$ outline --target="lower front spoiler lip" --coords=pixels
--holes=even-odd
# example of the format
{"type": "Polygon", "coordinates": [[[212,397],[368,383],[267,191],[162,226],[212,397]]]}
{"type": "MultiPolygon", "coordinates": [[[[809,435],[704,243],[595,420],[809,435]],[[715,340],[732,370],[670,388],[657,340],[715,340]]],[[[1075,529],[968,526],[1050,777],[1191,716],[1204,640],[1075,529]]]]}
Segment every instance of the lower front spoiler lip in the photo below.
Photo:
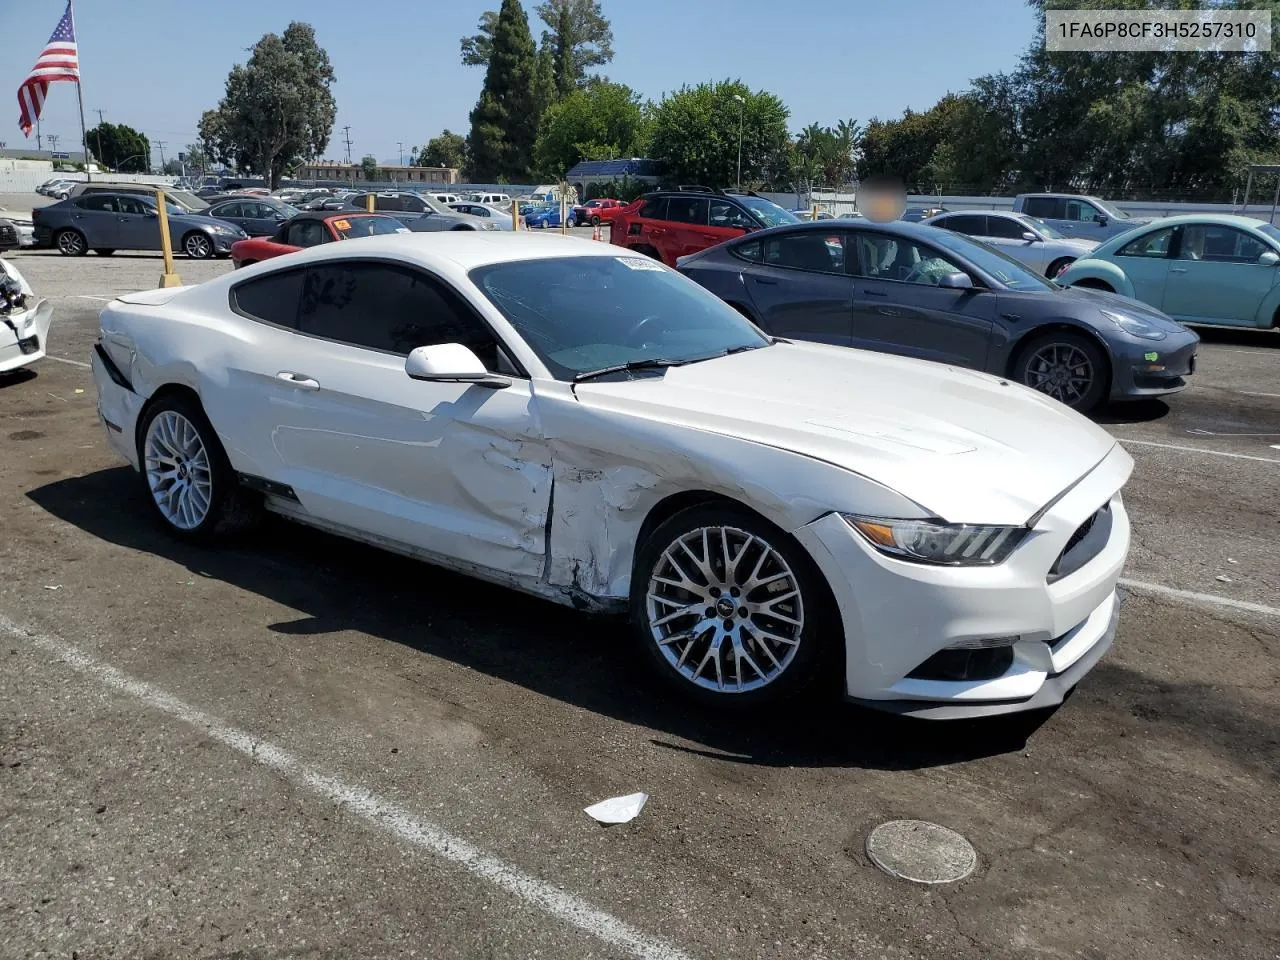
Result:
{"type": "Polygon", "coordinates": [[[878,700],[847,697],[847,701],[854,704],[902,716],[933,720],[969,719],[1010,714],[1054,707],[1060,705],[1073,689],[1111,647],[1114,641],[1125,593],[1117,589],[1115,604],[1108,627],[1103,635],[1087,652],[1061,673],[1049,676],[1033,696],[1022,700],[959,704],[941,701],[899,700],[878,700]]]}

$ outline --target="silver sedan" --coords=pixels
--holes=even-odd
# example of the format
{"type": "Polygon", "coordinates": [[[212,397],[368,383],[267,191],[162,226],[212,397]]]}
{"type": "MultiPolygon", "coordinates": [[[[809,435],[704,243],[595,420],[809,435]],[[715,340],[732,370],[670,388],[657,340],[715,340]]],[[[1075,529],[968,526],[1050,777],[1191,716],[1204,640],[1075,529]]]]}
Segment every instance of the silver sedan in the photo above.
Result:
{"type": "Polygon", "coordinates": [[[1076,260],[1089,255],[1099,244],[1094,241],[1066,237],[1044,222],[1023,214],[989,211],[946,212],[928,219],[926,223],[967,235],[986,243],[1051,279],[1076,260]]]}

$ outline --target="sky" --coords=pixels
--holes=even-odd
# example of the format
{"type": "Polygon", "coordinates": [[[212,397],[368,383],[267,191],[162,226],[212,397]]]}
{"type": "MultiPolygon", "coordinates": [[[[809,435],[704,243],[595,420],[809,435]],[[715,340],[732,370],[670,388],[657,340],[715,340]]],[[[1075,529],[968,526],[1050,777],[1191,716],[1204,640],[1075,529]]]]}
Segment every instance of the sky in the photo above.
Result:
{"type": "MultiPolygon", "coordinates": [[[[460,64],[459,39],[474,32],[481,11],[498,7],[498,0],[225,0],[212,4],[178,3],[173,0],[75,0],[87,126],[103,119],[132,126],[149,137],[158,164],[161,141],[167,159],[195,140],[199,116],[220,100],[228,71],[264,33],[281,31],[294,19],[312,24],[335,67],[338,120],[324,158],[345,159],[344,126],[349,126],[353,160],[368,154],[392,163],[445,128],[464,134],[483,81],[483,69],[460,64]]],[[[767,0],[602,0],[603,11],[613,25],[615,60],[600,72],[654,100],[684,85],[730,78],[778,95],[791,110],[790,127],[895,117],[907,108],[926,110],[948,91],[959,92],[975,77],[1012,68],[1033,37],[1033,15],[1024,0],[797,0],[793,5],[767,0]]],[[[5,54],[0,60],[0,95],[9,98],[10,116],[0,122],[0,142],[12,149],[35,148],[19,130],[16,92],[65,10],[65,0],[0,0],[5,54]]],[[[53,84],[41,124],[43,133],[59,135],[58,149],[78,148],[80,131],[74,84],[53,84]]],[[[525,1],[536,40],[544,27],[525,1]]]]}

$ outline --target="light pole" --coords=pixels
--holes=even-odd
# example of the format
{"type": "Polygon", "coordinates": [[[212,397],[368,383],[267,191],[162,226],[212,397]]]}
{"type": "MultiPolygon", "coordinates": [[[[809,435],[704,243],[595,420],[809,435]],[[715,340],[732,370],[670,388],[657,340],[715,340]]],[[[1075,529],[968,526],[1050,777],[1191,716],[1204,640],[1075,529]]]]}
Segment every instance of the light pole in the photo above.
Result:
{"type": "Polygon", "coordinates": [[[742,96],[734,94],[733,98],[739,105],[739,138],[737,168],[737,188],[740,192],[742,184],[741,180],[742,164],[743,128],[743,121],[745,102],[742,96]]]}

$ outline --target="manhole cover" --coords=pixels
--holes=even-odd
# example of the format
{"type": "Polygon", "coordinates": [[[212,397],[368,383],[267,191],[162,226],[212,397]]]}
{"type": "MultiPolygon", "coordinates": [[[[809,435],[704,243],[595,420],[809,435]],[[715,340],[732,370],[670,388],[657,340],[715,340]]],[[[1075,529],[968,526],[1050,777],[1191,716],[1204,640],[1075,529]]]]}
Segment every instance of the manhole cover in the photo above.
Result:
{"type": "Polygon", "coordinates": [[[955,882],[966,878],[976,867],[977,857],[974,848],[964,837],[954,831],[934,823],[916,820],[899,820],[884,823],[874,829],[868,837],[865,850],[873,863],[889,875],[919,883],[932,884],[955,882]]]}

